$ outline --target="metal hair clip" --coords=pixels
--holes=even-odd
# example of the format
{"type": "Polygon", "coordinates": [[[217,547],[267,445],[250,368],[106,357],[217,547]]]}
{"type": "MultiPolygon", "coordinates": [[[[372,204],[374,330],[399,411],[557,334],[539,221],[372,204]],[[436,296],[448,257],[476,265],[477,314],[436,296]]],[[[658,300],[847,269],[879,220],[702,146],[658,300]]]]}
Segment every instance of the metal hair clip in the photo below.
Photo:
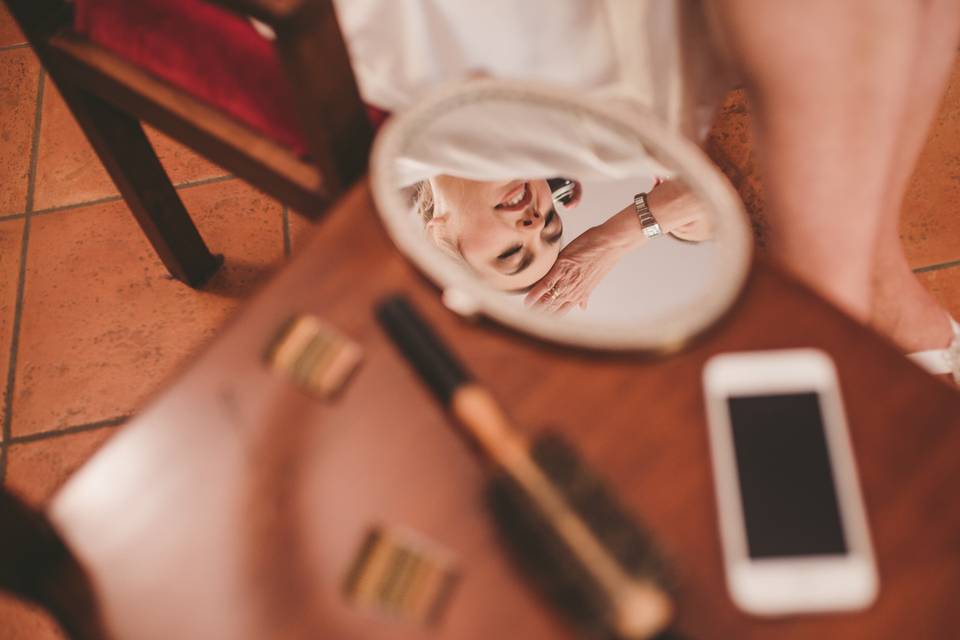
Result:
{"type": "Polygon", "coordinates": [[[453,558],[450,554],[409,531],[376,527],[370,531],[360,548],[345,582],[343,592],[353,605],[369,608],[392,617],[404,619],[427,626],[437,623],[450,598],[459,577],[453,558]]]}
{"type": "Polygon", "coordinates": [[[273,369],[283,373],[297,385],[318,398],[328,399],[339,391],[359,365],[362,358],[362,349],[354,342],[329,325],[312,315],[300,315],[294,317],[286,324],[271,344],[265,359],[273,369]]]}

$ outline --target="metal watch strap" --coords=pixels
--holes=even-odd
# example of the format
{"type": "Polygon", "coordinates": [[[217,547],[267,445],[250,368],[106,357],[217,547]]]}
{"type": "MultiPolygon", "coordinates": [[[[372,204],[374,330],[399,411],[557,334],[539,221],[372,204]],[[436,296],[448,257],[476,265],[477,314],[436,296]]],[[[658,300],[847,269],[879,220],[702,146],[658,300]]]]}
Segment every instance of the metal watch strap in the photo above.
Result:
{"type": "Polygon", "coordinates": [[[648,238],[654,238],[663,234],[662,229],[650,210],[647,201],[647,194],[642,192],[635,195],[634,200],[634,204],[644,235],[648,238]]]}

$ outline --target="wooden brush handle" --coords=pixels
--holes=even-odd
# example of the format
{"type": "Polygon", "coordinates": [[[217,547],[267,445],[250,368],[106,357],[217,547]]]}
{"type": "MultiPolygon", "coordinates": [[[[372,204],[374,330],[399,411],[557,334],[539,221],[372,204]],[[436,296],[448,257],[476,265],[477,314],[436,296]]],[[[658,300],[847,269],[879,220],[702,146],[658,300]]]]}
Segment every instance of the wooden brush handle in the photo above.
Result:
{"type": "Polygon", "coordinates": [[[514,426],[491,393],[474,381],[469,373],[404,297],[394,296],[378,305],[377,316],[386,331],[426,384],[457,419],[463,436],[476,447],[487,462],[507,475],[527,497],[542,519],[590,576],[610,604],[610,619],[607,623],[621,638],[640,639],[650,637],[665,626],[672,614],[672,605],[665,593],[651,581],[630,576],[598,539],[556,486],[532,459],[528,442],[514,426]]]}
{"type": "Polygon", "coordinates": [[[629,575],[571,506],[562,493],[533,460],[528,445],[489,391],[474,382],[458,387],[451,398],[450,409],[463,428],[466,436],[479,447],[487,459],[504,472],[527,496],[545,522],[604,593],[611,610],[610,628],[621,638],[637,639],[650,638],[666,626],[672,615],[673,607],[669,597],[661,588],[650,580],[629,575]]]}

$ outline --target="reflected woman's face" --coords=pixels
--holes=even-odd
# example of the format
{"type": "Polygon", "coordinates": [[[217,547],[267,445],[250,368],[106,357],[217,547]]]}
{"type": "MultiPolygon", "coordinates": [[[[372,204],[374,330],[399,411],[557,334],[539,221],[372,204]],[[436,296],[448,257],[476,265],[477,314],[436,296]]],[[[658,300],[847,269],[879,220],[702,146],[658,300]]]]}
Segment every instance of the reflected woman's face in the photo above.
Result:
{"type": "Polygon", "coordinates": [[[430,225],[436,227],[452,243],[470,266],[494,287],[504,290],[522,290],[535,283],[548,272],[558,257],[563,229],[562,221],[554,207],[550,190],[545,180],[497,182],[476,181],[448,176],[436,176],[430,180],[433,193],[435,213],[430,225]]]}

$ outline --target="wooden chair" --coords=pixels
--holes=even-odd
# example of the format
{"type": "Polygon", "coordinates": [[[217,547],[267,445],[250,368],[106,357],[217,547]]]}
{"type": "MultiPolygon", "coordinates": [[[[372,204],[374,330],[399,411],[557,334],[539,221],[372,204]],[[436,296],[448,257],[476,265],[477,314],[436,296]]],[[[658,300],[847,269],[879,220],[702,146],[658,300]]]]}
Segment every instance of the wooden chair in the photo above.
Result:
{"type": "MultiPolygon", "coordinates": [[[[173,276],[194,287],[202,285],[219,267],[223,257],[211,254],[186,211],[139,122],[146,122],[304,215],[315,217],[364,171],[372,135],[371,122],[361,101],[331,0],[171,0],[112,4],[105,0],[4,0],[164,264],[173,276]],[[206,27],[191,22],[199,16],[208,20],[211,42],[203,36],[180,51],[181,59],[198,47],[216,55],[222,47],[227,65],[243,71],[225,79],[225,86],[241,85],[249,69],[257,69],[264,90],[249,90],[237,101],[234,94],[200,96],[184,82],[182,70],[157,67],[157,56],[147,51],[136,61],[125,55],[127,45],[112,43],[109,30],[96,22],[113,22],[128,9],[149,22],[152,15],[166,17],[166,34],[194,33],[206,27]],[[256,34],[248,18],[255,18],[273,29],[275,40],[252,41],[244,29],[256,34]],[[231,50],[236,33],[244,43],[239,52],[231,50]],[[256,52],[255,61],[243,59],[251,50],[256,52]]],[[[138,30],[133,47],[151,42],[151,24],[120,25],[119,34],[138,30]]],[[[218,62],[209,56],[189,68],[204,71],[218,62]]],[[[207,89],[210,77],[193,81],[194,88],[207,89]]]]}

